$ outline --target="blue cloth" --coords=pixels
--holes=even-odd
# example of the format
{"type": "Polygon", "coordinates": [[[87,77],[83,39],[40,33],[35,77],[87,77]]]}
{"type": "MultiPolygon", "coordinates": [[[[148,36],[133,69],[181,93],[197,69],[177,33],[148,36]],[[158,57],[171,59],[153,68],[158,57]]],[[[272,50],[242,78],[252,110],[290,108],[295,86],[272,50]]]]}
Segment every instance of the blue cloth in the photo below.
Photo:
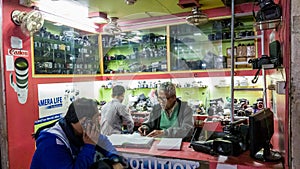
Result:
{"type": "MultiPolygon", "coordinates": [[[[90,144],[83,144],[78,147],[78,144],[72,144],[65,134],[63,129],[60,126],[58,122],[57,124],[50,128],[42,131],[37,138],[36,143],[36,150],[32,159],[30,169],[87,169],[94,163],[95,151],[95,146],[90,144]]],[[[96,149],[105,157],[110,159],[118,155],[117,151],[105,135],[100,135],[99,137],[98,144],[100,148],[96,149]]]]}
{"type": "Polygon", "coordinates": [[[115,148],[109,140],[107,136],[100,134],[97,145],[100,147],[97,148],[97,152],[98,150],[103,156],[108,158],[109,159],[113,159],[115,157],[119,157],[118,151],[115,148]]]}

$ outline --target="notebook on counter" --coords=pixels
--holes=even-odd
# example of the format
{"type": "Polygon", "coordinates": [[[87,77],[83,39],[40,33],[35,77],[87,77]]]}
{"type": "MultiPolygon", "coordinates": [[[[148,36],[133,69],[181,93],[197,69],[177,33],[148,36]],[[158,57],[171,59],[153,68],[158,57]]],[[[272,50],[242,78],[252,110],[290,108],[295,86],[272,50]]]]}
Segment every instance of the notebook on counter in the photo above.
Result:
{"type": "Polygon", "coordinates": [[[151,148],[152,144],[153,144],[154,138],[150,137],[140,136],[139,134],[135,133],[133,134],[113,134],[109,136],[107,136],[108,138],[115,147],[132,148],[151,148]]]}
{"type": "Polygon", "coordinates": [[[182,140],[182,138],[162,138],[160,142],[157,145],[157,149],[170,150],[181,150],[182,140]]]}

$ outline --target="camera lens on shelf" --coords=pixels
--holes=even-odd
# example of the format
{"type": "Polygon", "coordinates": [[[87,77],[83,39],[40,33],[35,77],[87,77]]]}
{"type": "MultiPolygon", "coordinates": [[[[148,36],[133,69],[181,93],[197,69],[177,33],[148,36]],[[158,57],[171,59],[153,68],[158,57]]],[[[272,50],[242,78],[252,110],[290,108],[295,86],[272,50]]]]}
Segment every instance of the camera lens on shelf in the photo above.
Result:
{"type": "Polygon", "coordinates": [[[245,37],[246,36],[246,32],[244,31],[240,31],[242,32],[239,32],[238,36],[239,34],[239,38],[245,37]]]}
{"type": "Polygon", "coordinates": [[[223,39],[229,39],[230,37],[230,33],[228,32],[223,32],[223,39]]]}

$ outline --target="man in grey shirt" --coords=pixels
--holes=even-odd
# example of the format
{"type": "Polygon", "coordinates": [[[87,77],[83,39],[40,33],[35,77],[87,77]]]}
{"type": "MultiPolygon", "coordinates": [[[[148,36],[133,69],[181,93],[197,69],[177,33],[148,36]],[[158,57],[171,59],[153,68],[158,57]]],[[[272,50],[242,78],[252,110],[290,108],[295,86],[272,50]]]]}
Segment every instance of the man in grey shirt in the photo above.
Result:
{"type": "Polygon", "coordinates": [[[123,124],[125,124],[129,133],[132,133],[133,131],[134,126],[134,122],[132,117],[128,109],[122,103],[124,99],[125,89],[122,85],[117,85],[113,87],[112,92],[112,100],[104,105],[102,108],[101,113],[101,133],[105,135],[117,134],[121,134],[122,132],[122,128],[123,124]]]}

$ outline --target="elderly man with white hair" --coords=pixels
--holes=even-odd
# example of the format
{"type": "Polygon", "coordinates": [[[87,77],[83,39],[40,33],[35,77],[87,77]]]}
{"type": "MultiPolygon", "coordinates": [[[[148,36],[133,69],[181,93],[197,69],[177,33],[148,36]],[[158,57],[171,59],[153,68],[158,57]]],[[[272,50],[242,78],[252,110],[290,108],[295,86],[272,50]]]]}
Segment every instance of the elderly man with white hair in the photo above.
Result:
{"type": "Polygon", "coordinates": [[[191,138],[193,130],[193,113],[192,109],[188,106],[187,102],[182,101],[176,97],[176,86],[172,83],[166,82],[161,84],[158,88],[158,100],[159,104],[154,105],[153,109],[150,114],[147,121],[144,122],[138,129],[141,135],[152,137],[160,137],[179,138],[183,138],[184,141],[189,141],[191,138]]]}

